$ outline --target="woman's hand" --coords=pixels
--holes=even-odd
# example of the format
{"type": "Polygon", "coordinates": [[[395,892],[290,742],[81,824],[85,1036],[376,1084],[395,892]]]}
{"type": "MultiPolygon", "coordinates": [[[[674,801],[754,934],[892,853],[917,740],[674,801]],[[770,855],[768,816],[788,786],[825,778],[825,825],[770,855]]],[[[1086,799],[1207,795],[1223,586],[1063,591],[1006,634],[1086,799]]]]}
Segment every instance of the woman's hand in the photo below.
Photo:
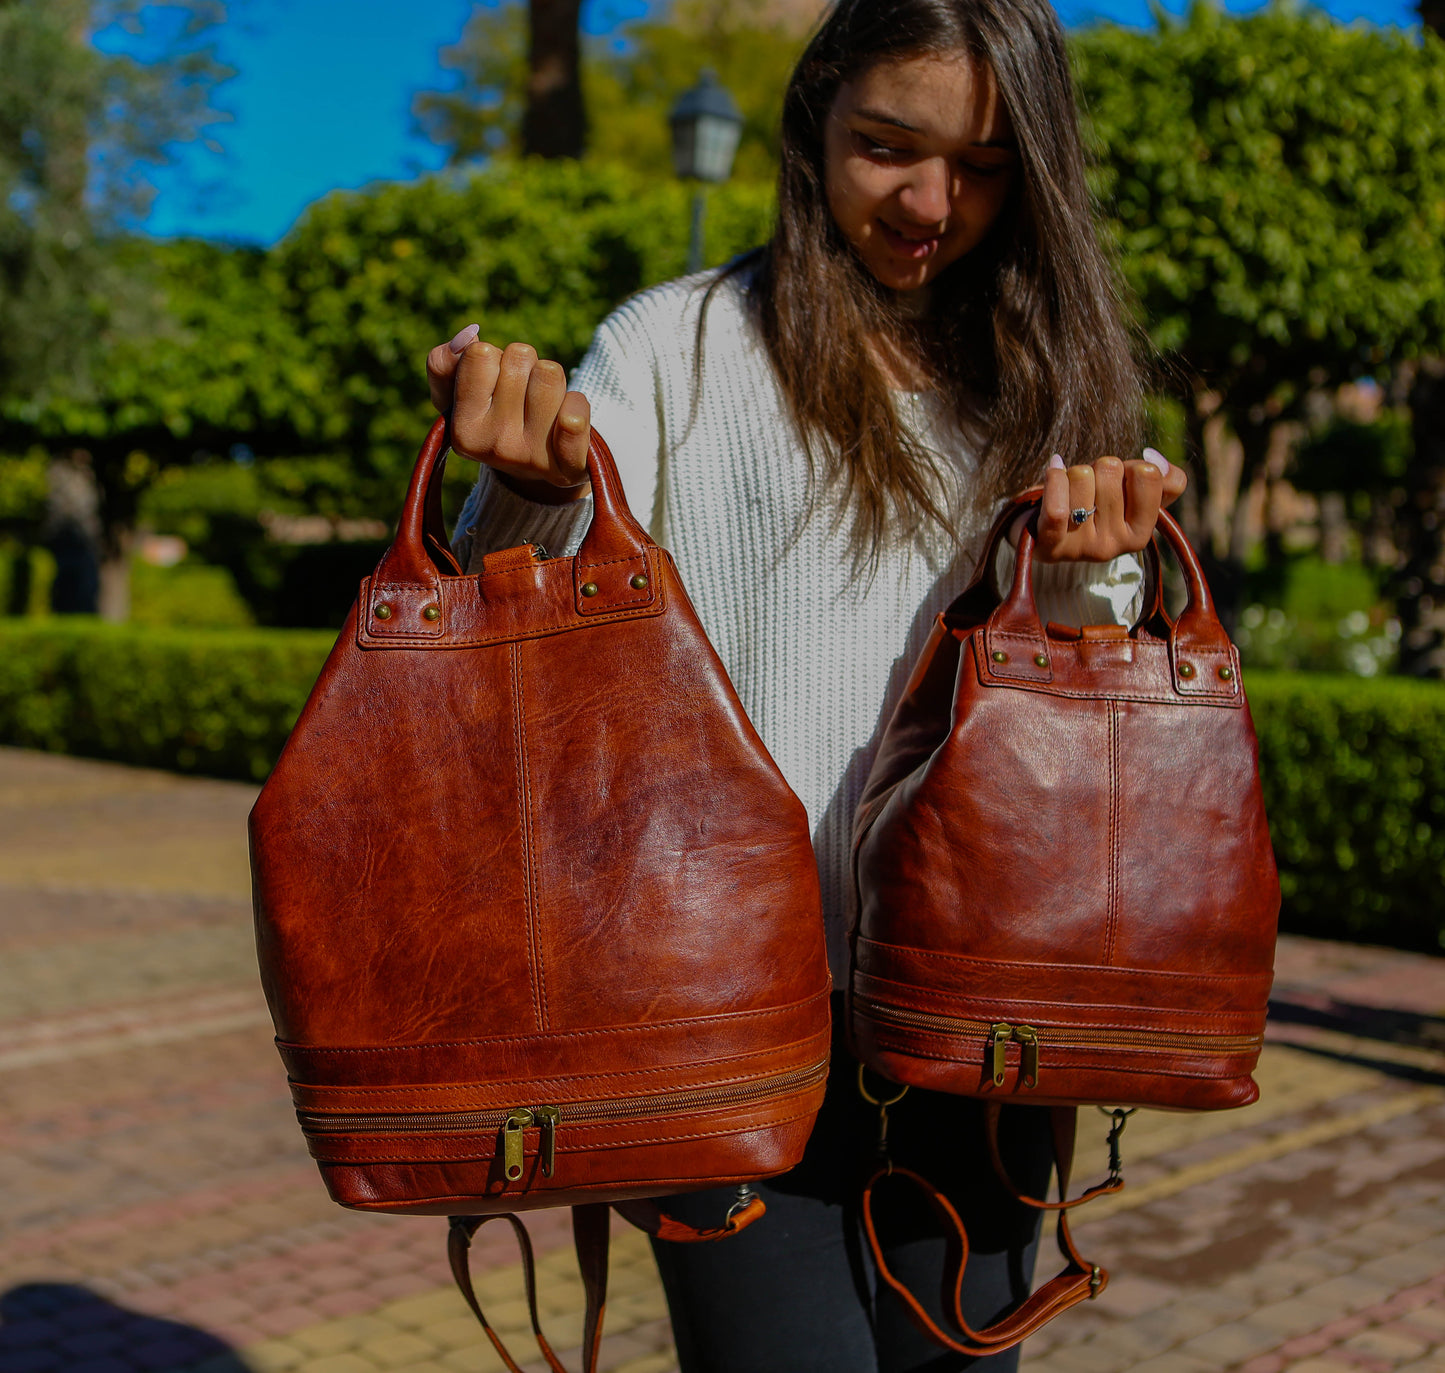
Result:
{"type": "Polygon", "coordinates": [[[590,435],[590,406],[583,394],[567,391],[564,368],[554,361],[539,359],[535,349],[524,343],[511,343],[504,349],[478,339],[479,327],[471,324],[448,343],[436,346],[427,356],[426,368],[432,403],[440,413],[451,415],[451,450],[495,469],[513,489],[530,499],[547,504],[561,504],[588,495],[586,459],[590,435]]]}
{"type": "Polygon", "coordinates": [[[1036,553],[1045,562],[1070,560],[1102,562],[1143,549],[1152,536],[1160,509],[1177,498],[1187,486],[1185,473],[1152,448],[1145,448],[1142,460],[1123,461],[1108,455],[1089,465],[1066,467],[1060,456],[1052,457],[1046,474],[1037,528],[1036,553]],[[1074,511],[1092,512],[1081,524],[1074,521],[1074,511]]]}

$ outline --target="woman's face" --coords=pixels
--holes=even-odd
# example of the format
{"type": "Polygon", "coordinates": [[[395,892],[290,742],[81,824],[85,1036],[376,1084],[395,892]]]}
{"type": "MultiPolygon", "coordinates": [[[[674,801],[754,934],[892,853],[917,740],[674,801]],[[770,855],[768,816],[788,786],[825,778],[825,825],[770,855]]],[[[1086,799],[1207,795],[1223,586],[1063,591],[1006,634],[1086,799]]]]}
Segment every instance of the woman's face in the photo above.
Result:
{"type": "Polygon", "coordinates": [[[925,56],[879,61],[839,89],[825,126],[825,187],[830,208],[838,227],[878,282],[898,292],[920,289],[981,242],[1006,203],[1017,168],[1013,131],[991,70],[964,54],[925,56]]]}

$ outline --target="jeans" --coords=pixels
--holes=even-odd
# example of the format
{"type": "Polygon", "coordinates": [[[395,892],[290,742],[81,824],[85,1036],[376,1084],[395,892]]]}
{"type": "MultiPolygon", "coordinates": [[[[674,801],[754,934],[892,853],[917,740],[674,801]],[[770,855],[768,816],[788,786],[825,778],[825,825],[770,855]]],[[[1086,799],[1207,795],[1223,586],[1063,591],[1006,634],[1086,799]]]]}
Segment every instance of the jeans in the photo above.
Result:
{"type": "MultiPolygon", "coordinates": [[[[755,1186],[767,1205],[767,1216],[734,1238],[704,1244],[653,1243],[671,1315],[682,1373],[950,1373],[981,1361],[938,1347],[913,1326],[894,1292],[879,1283],[859,1221],[859,1190],[876,1162],[878,1111],[857,1093],[857,1063],[837,1044],[825,1102],[801,1164],[789,1174],[755,1186]]],[[[893,1160],[922,1174],[952,1201],[967,1228],[971,1249],[962,1290],[962,1314],[976,1328],[993,1320],[1027,1296],[1037,1246],[1040,1214],[1013,1199],[998,1181],[988,1160],[980,1102],[913,1088],[889,1113],[889,1147],[893,1160]]],[[[884,1180],[874,1188],[873,1211],[885,1260],[945,1331],[955,1332],[942,1312],[940,1295],[948,1246],[940,1225],[918,1191],[905,1181],[884,1180]]],[[[1049,1111],[1038,1107],[1010,1106],[1001,1113],[1000,1148],[1015,1184],[1028,1195],[1043,1197],[1053,1164],[1049,1111]]],[[[733,1198],[732,1188],[673,1197],[664,1209],[695,1226],[717,1225],[733,1198]]],[[[989,1357],[981,1373],[1015,1373],[1018,1347],[989,1357]]]]}

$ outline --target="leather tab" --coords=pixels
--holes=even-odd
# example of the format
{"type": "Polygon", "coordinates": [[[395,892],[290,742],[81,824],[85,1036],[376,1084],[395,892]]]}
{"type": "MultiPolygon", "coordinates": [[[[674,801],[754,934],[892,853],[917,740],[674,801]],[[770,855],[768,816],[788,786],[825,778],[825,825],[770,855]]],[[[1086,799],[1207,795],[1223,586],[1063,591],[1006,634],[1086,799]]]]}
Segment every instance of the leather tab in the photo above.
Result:
{"type": "Polygon", "coordinates": [[[447,629],[443,590],[440,579],[434,584],[398,583],[387,584],[380,580],[379,573],[361,584],[358,612],[358,636],[362,642],[432,639],[440,637],[447,629]]]}
{"type": "Polygon", "coordinates": [[[538,560],[530,543],[484,554],[482,570],[483,575],[511,571],[534,566],[538,560]]]}
{"type": "Polygon", "coordinates": [[[615,1202],[613,1207],[626,1221],[653,1237],[671,1242],[684,1243],[708,1242],[725,1238],[740,1232],[766,1214],[766,1205],[755,1192],[744,1205],[728,1213],[722,1226],[704,1229],[693,1227],[663,1213],[654,1201],[638,1200],[615,1202]]]}

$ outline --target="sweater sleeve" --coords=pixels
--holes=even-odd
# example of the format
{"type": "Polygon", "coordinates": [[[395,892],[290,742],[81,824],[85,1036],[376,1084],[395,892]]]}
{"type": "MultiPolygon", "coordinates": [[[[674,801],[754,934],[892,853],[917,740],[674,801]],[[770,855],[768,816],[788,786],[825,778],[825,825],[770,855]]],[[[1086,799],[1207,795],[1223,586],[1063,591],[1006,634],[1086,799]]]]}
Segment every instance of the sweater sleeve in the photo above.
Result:
{"type": "MultiPolygon", "coordinates": [[[[591,404],[593,425],[607,442],[615,458],[631,510],[644,523],[655,527],[661,436],[657,369],[647,328],[635,309],[624,306],[601,324],[585,357],[569,379],[569,388],[583,392],[591,404]]],[[[526,542],[541,543],[553,557],[575,555],[591,521],[593,506],[591,496],[556,507],[534,502],[508,488],[490,468],[483,468],[457,520],[453,550],[464,570],[478,572],[484,554],[526,542]]]]}

